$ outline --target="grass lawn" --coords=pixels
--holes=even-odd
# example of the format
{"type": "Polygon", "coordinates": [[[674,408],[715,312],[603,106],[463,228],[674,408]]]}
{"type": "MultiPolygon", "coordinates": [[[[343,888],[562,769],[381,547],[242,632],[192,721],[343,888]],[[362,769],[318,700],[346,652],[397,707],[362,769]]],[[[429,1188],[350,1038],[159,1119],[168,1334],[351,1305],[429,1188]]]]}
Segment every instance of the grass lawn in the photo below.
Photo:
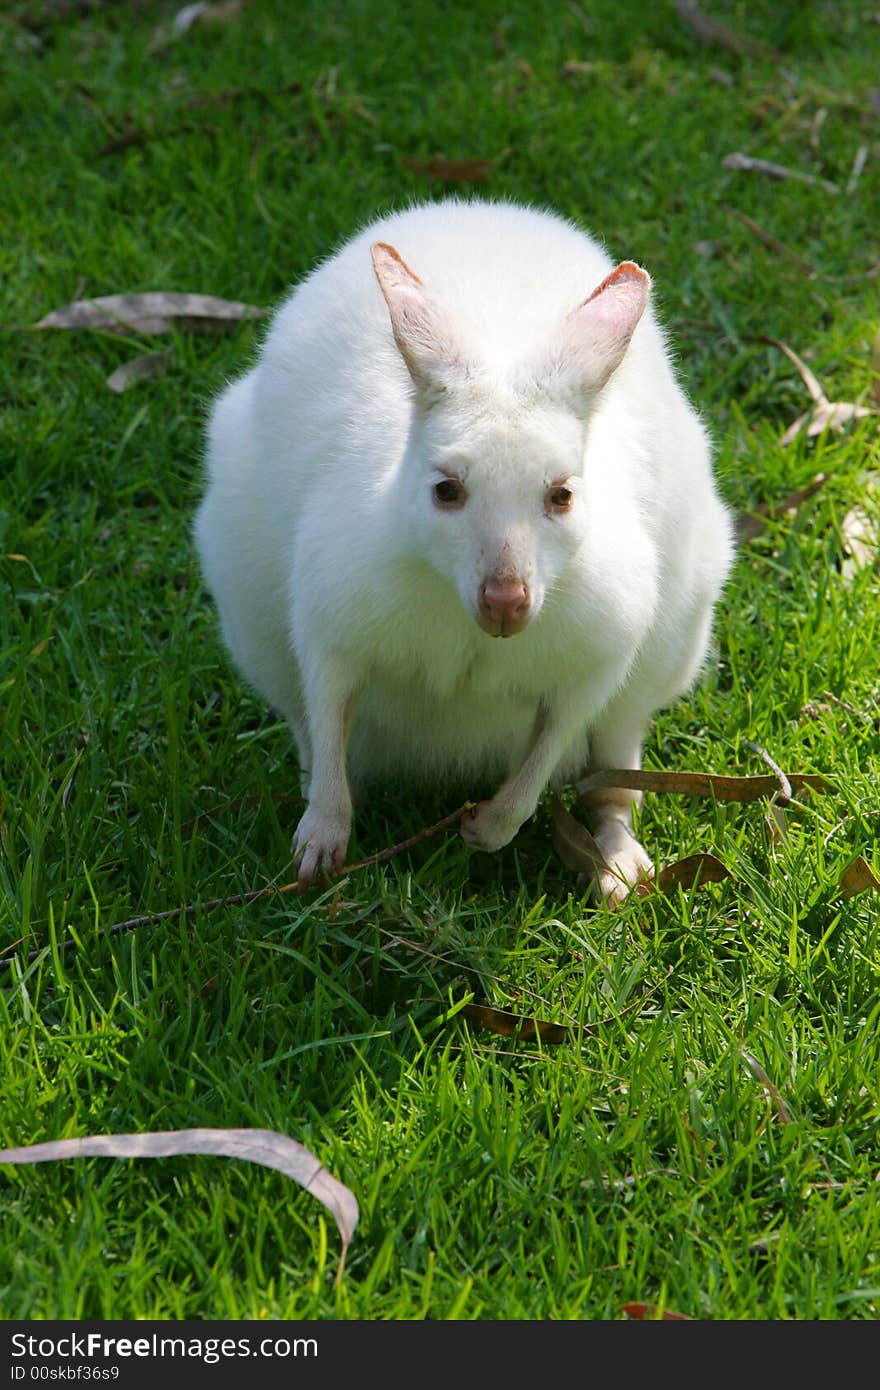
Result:
{"type": "MultiPolygon", "coordinates": [[[[13,0],[0,19],[0,268],[0,694],[0,1146],[76,1136],[197,1126],[273,1128],[304,1143],[357,1197],[362,1215],[338,1283],[339,1236],[327,1211],[280,1173],[220,1158],[93,1159],[0,1169],[0,1314],[4,1318],[619,1319],[629,1304],[706,1319],[864,1319],[880,1313],[880,892],[844,893],[840,879],[857,854],[880,874],[880,607],[877,563],[848,564],[845,519],[879,468],[877,418],[781,445],[782,434],[811,404],[795,365],[762,335],[782,340],[809,363],[831,400],[879,405],[880,28],[869,4],[706,0],[705,9],[760,49],[700,40],[671,3],[601,0],[387,6],[375,0],[257,0],[172,34],[176,5],[13,0]],[[553,850],[548,804],[498,856],[471,854],[452,831],[349,875],[341,886],[193,912],[113,935],[124,919],[288,882],[298,786],[289,734],[232,672],[190,545],[206,402],[249,361],[262,328],[251,320],[213,334],[24,330],[73,298],[159,290],[198,292],[265,307],[378,210],[454,192],[550,205],[651,270],[687,388],[713,430],[724,496],[742,513],[790,495],[824,472],[826,485],[742,546],[718,616],[714,656],[698,689],[655,721],[646,767],[745,775],[767,771],[749,740],[789,772],[825,773],[832,790],[799,798],[780,827],[766,798],[748,805],[658,793],[644,800],[641,836],[659,864],[711,851],[736,879],[596,910],[553,850]],[[495,1034],[461,1010],[474,1001],[565,1026],[548,1038],[495,1034]],[[165,371],[116,394],[105,380],[131,357],[161,351],[165,371]],[[786,166],[796,179],[724,164],[732,152],[786,166]]],[[[400,842],[453,808],[390,786],[358,814],[352,859],[400,842]]]]}

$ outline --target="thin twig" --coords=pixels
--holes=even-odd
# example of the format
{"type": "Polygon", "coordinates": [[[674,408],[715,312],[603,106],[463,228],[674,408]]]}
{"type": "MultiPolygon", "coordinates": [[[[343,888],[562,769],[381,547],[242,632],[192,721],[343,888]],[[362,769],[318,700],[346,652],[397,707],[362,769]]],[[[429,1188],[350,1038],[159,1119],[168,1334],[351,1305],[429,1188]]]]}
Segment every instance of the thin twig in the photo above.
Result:
{"type": "Polygon", "coordinates": [[[790,780],[778,764],[765,749],[753,741],[744,738],[742,741],[743,745],[759,756],[774,773],[779,780],[781,793],[786,801],[791,801],[793,794],[790,780]]]}
{"type": "Polygon", "coordinates": [[[793,180],[822,188],[829,194],[836,195],[840,191],[838,185],[829,180],[764,159],[746,155],[740,152],[733,152],[722,159],[723,167],[738,171],[755,172],[762,173],[778,180],[793,180]]]}
{"type": "Polygon", "coordinates": [[[766,59],[773,56],[761,43],[750,36],[735,31],[721,21],[706,13],[692,0],[673,0],[679,16],[690,29],[698,41],[708,46],[719,46],[740,57],[745,55],[758,59],[766,59]]]}
{"type": "Polygon", "coordinates": [[[731,205],[722,204],[723,209],[738,219],[761,241],[770,249],[793,263],[807,275],[814,276],[818,273],[816,267],[804,259],[789,247],[780,241],[749,216],[731,205]]]}
{"type": "MultiPolygon", "coordinates": [[[[191,904],[181,904],[177,907],[135,916],[98,931],[98,939],[176,918],[190,917],[196,914],[243,905],[284,894],[300,895],[314,885],[295,881],[283,885],[270,885],[263,888],[191,904]]],[[[446,829],[461,818],[474,804],[469,801],[433,825],[424,828],[415,835],[363,859],[342,867],[328,882],[342,880],[351,873],[373,864],[383,862],[406,851],[422,841],[446,829]]],[[[14,956],[0,956],[0,970],[11,967],[14,956]]],[[[59,946],[63,952],[76,945],[74,937],[67,937],[59,946]]],[[[46,947],[33,949],[27,956],[28,963],[37,958],[46,947]]]]}
{"type": "Polygon", "coordinates": [[[858,149],[854,158],[852,169],[846,188],[847,195],[851,195],[855,192],[857,184],[866,163],[869,151],[867,145],[862,145],[858,149]]]}

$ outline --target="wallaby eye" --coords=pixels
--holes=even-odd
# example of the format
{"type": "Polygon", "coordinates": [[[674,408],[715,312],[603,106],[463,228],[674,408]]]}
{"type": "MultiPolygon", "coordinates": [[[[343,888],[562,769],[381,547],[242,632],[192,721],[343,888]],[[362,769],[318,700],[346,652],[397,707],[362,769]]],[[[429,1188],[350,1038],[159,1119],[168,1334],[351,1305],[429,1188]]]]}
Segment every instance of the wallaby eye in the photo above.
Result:
{"type": "Polygon", "coordinates": [[[448,477],[435,484],[432,490],[435,505],[443,509],[451,509],[463,507],[467,495],[463,484],[456,478],[448,477]]]}
{"type": "Polygon", "coordinates": [[[545,498],[546,511],[559,513],[568,511],[572,507],[574,500],[573,490],[562,484],[554,484],[547,492],[545,498]]]}

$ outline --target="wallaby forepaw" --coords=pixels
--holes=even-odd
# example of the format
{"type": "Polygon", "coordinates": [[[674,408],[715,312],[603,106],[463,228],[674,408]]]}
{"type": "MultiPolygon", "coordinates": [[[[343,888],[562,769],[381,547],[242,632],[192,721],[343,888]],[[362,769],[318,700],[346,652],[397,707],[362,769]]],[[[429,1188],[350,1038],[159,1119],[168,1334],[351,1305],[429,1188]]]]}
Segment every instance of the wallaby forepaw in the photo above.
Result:
{"type": "Polygon", "coordinates": [[[350,820],[337,817],[320,816],[307,809],[297,827],[292,844],[292,853],[297,869],[297,881],[301,884],[310,884],[320,877],[334,875],[343,867],[350,833],[350,820]]]}
{"type": "Polygon", "coordinates": [[[480,801],[472,810],[465,813],[460,824],[460,832],[466,843],[474,849],[490,852],[495,852],[510,842],[518,831],[520,822],[513,820],[496,806],[494,801],[480,801]]]}

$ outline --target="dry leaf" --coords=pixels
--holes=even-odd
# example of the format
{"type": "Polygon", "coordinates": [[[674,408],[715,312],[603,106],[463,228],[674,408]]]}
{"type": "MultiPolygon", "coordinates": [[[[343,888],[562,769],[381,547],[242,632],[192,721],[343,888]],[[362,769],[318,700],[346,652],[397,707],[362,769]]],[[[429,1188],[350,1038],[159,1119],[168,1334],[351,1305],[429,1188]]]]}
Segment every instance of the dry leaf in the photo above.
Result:
{"type": "Polygon", "coordinates": [[[487,181],[494,167],[496,160],[475,158],[469,159],[451,160],[442,155],[431,158],[405,157],[401,160],[405,168],[411,172],[427,177],[451,182],[480,183],[487,181]]]}
{"type": "MultiPolygon", "coordinates": [[[[713,796],[718,800],[741,802],[753,801],[780,791],[779,778],[771,776],[751,776],[741,777],[688,772],[682,773],[642,770],[606,770],[592,773],[577,783],[577,793],[582,796],[600,787],[617,787],[655,792],[700,796],[713,796]]],[[[821,792],[830,791],[830,785],[824,777],[812,774],[788,774],[788,780],[795,794],[805,788],[821,792]]]]}
{"type": "Polygon", "coordinates": [[[840,191],[838,185],[828,180],[763,159],[751,157],[739,152],[734,152],[724,157],[722,161],[723,166],[732,170],[763,173],[778,180],[793,180],[822,187],[827,193],[836,195],[840,191]]]}
{"type": "Polygon", "coordinates": [[[788,444],[806,427],[808,437],[816,436],[828,428],[838,432],[853,419],[860,419],[879,412],[870,408],[847,402],[829,402],[815,375],[796,353],[785,343],[773,337],[761,335],[756,340],[774,346],[784,353],[797,369],[814,403],[813,409],[800,417],[785,431],[779,442],[784,446],[788,444]]]}
{"type": "MultiPolygon", "coordinates": [[[[656,1305],[644,1302],[629,1302],[621,1305],[623,1311],[630,1318],[635,1320],[656,1319],[658,1309],[656,1305]]],[[[660,1320],[694,1320],[691,1316],[669,1309],[664,1309],[660,1316],[660,1320]]]]}
{"type": "Polygon", "coordinates": [[[554,796],[552,806],[552,840],[554,848],[563,864],[586,879],[592,878],[600,871],[609,867],[596,841],[586,828],[568,811],[558,796],[554,796]]]}
{"type": "Polygon", "coordinates": [[[846,557],[841,568],[844,579],[850,580],[857,571],[868,567],[876,561],[880,550],[880,537],[876,512],[880,507],[880,474],[871,474],[865,479],[864,493],[875,503],[875,515],[871,515],[861,504],[850,509],[841,522],[840,533],[846,557]]]}
{"type": "Polygon", "coordinates": [[[863,855],[858,855],[847,867],[840,880],[840,887],[845,897],[854,896],[868,890],[880,891],[880,881],[873,871],[863,855]]]}
{"type": "Polygon", "coordinates": [[[157,377],[165,373],[171,358],[171,352],[147,354],[132,358],[119,366],[107,379],[106,385],[115,393],[121,393],[140,381],[157,377]]]}
{"type": "Polygon", "coordinates": [[[87,328],[118,332],[161,333],[168,331],[172,324],[196,331],[220,331],[230,324],[259,317],[264,313],[264,309],[236,301],[230,301],[208,295],[160,291],[140,294],[124,294],[74,301],[48,314],[31,326],[35,329],[72,329],[87,328]]]}
{"type": "Polygon", "coordinates": [[[566,1025],[548,1022],[543,1020],[521,1016],[509,1011],[475,1003],[470,1003],[462,1006],[461,1013],[482,1027],[505,1036],[515,1036],[522,1041],[534,1041],[539,1037],[544,1043],[556,1044],[567,1040],[570,1035],[570,1030],[566,1025]]]}
{"type": "Polygon", "coordinates": [[[780,1120],[785,1123],[790,1123],[793,1117],[775,1084],[771,1081],[764,1069],[753,1055],[741,1047],[740,1049],[741,1055],[748,1068],[760,1083],[772,1102],[780,1120]]]}
{"type": "Polygon", "coordinates": [[[589,75],[596,71],[596,64],[592,62],[572,59],[564,62],[560,70],[560,76],[564,78],[589,75]]]}
{"type": "Polygon", "coordinates": [[[805,487],[789,494],[778,502],[760,504],[747,513],[740,513],[736,521],[736,531],[737,539],[740,544],[747,543],[763,533],[769,521],[773,521],[781,516],[793,513],[800,505],[818,492],[828,482],[829,474],[820,473],[815,475],[811,482],[805,487]]]}
{"type": "Polygon", "coordinates": [[[0,1163],[29,1164],[80,1157],[149,1158],[185,1155],[213,1155],[246,1160],[279,1171],[306,1189],[331,1212],[342,1238],[341,1271],[347,1249],[359,1219],[358,1204],[352,1192],[326,1171],[317,1159],[301,1144],[274,1131],[261,1129],[232,1129],[194,1128],[173,1131],[91,1136],[54,1141],[18,1148],[0,1150],[0,1163]]]}
{"type": "Polygon", "coordinates": [[[695,886],[701,887],[711,882],[719,882],[729,879],[735,881],[735,875],[714,855],[707,853],[696,853],[665,867],[655,879],[655,887],[658,891],[666,893],[677,886],[687,891],[695,886]]]}

